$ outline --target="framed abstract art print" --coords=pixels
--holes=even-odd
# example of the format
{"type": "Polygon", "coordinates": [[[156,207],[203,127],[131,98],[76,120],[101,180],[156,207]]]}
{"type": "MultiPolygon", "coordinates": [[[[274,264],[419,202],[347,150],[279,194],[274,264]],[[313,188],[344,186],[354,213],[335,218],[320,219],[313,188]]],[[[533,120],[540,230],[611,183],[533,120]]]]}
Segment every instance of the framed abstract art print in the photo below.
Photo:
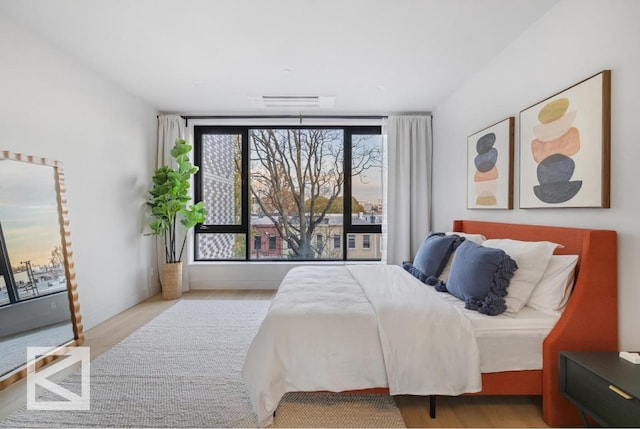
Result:
{"type": "Polygon", "coordinates": [[[520,112],[520,208],[589,207],[610,208],[610,94],[611,70],[605,70],[520,112]]]}
{"type": "Polygon", "coordinates": [[[514,117],[510,117],[469,136],[467,142],[467,209],[513,209],[513,160],[514,138],[514,117]]]}

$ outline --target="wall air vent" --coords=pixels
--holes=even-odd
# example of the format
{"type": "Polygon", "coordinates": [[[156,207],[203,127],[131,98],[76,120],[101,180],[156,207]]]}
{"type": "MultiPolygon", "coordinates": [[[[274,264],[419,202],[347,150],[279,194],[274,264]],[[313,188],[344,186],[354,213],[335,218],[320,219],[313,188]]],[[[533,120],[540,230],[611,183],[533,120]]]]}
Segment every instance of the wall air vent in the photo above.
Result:
{"type": "Polygon", "coordinates": [[[313,96],[263,96],[259,97],[248,97],[254,107],[271,108],[331,108],[335,107],[335,97],[313,96]]]}

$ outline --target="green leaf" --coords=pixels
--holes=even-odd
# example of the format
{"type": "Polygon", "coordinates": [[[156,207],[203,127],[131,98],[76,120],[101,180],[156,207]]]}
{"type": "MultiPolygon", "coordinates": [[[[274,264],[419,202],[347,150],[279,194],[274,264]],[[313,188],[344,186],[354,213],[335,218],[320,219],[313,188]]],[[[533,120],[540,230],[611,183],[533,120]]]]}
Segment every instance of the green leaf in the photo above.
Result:
{"type": "Polygon", "coordinates": [[[179,138],[177,139],[176,140],[175,145],[171,152],[172,157],[176,158],[182,155],[186,154],[190,152],[192,148],[190,145],[188,145],[184,139],[179,138]]]}
{"type": "Polygon", "coordinates": [[[195,226],[196,224],[204,222],[205,217],[208,212],[204,207],[204,203],[200,202],[196,204],[188,207],[190,208],[181,210],[180,214],[182,215],[181,223],[187,230],[195,226]]]}
{"type": "MultiPolygon", "coordinates": [[[[163,241],[167,240],[167,233],[172,234],[175,224],[179,220],[180,224],[188,230],[197,224],[204,222],[207,211],[204,207],[204,203],[202,202],[185,207],[192,199],[189,192],[191,179],[200,169],[191,163],[189,156],[192,146],[188,145],[184,139],[177,138],[171,154],[176,163],[177,169],[167,166],[163,166],[155,170],[152,179],[153,184],[148,197],[146,204],[150,209],[152,220],[149,225],[151,232],[143,235],[156,235],[161,236],[163,241]]],[[[177,244],[175,240],[171,239],[165,242],[167,258],[175,258],[177,244]]],[[[183,249],[179,249],[181,254],[183,249]]]]}

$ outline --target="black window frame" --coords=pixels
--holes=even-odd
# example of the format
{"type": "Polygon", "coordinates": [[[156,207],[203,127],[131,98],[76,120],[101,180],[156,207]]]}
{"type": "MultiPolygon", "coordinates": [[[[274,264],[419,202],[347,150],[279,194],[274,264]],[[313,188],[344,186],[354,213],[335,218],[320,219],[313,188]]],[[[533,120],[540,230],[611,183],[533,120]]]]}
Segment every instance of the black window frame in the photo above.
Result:
{"type": "MultiPolygon", "coordinates": [[[[211,134],[230,135],[241,135],[241,185],[242,189],[241,204],[241,221],[239,224],[227,225],[197,224],[194,228],[194,241],[193,239],[194,259],[197,261],[217,261],[221,260],[226,261],[245,261],[250,260],[250,246],[249,201],[248,183],[249,165],[248,128],[244,127],[210,126],[194,126],[194,165],[201,166],[202,152],[202,136],[211,134]],[[206,259],[197,257],[197,235],[204,233],[235,234],[245,235],[245,259],[206,259]]],[[[194,201],[202,201],[202,170],[201,167],[194,177],[194,201]]]]}
{"type": "MultiPolygon", "coordinates": [[[[250,242],[251,228],[250,218],[251,212],[249,187],[250,183],[250,163],[249,131],[253,129],[331,129],[343,131],[343,147],[344,153],[343,162],[344,180],[342,192],[343,200],[342,242],[348,243],[347,235],[363,233],[382,234],[381,224],[352,225],[352,140],[354,135],[382,135],[382,126],[355,126],[351,125],[339,126],[307,125],[303,126],[275,125],[229,126],[206,125],[194,125],[194,165],[201,166],[202,152],[202,135],[216,134],[241,135],[241,180],[242,186],[241,209],[241,223],[234,225],[221,225],[201,224],[195,225],[193,245],[194,260],[204,262],[208,261],[241,262],[303,262],[307,261],[320,262],[350,261],[355,260],[360,261],[364,259],[348,259],[348,253],[350,249],[347,245],[343,246],[342,259],[274,259],[270,258],[258,259],[252,259],[250,242]],[[208,233],[231,234],[245,235],[246,250],[244,259],[237,258],[221,259],[199,258],[197,248],[199,234],[210,234],[208,233]]],[[[194,201],[202,201],[202,168],[194,177],[194,201]]],[[[368,259],[374,261],[380,261],[380,258],[368,259]]]]}
{"type": "MultiPolygon", "coordinates": [[[[343,193],[344,197],[343,201],[344,205],[343,211],[344,215],[343,230],[343,237],[347,237],[347,234],[360,234],[364,233],[377,234],[382,234],[382,229],[380,224],[353,225],[352,221],[353,217],[352,208],[352,144],[354,135],[381,135],[381,127],[366,127],[350,127],[345,130],[345,143],[344,152],[345,150],[344,163],[345,175],[343,193]]],[[[351,247],[343,246],[343,260],[348,261],[348,255],[349,249],[354,249],[358,246],[351,247]]]]}
{"type": "Polygon", "coordinates": [[[10,301],[0,305],[0,307],[11,305],[20,302],[19,293],[18,295],[17,286],[13,274],[9,260],[3,232],[2,230],[2,226],[0,223],[0,275],[3,277],[9,300],[10,301]]]}

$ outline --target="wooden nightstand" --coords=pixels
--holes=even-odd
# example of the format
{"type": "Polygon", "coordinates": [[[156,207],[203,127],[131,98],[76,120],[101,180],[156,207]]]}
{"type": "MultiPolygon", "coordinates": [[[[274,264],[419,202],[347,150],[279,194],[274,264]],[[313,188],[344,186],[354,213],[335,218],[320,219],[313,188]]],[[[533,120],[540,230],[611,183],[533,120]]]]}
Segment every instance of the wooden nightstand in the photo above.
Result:
{"type": "Polygon", "coordinates": [[[603,426],[628,427],[640,427],[640,364],[634,364],[619,357],[617,352],[560,352],[559,365],[559,386],[561,394],[577,406],[585,426],[588,426],[585,414],[589,415],[598,423],[603,426]]]}

